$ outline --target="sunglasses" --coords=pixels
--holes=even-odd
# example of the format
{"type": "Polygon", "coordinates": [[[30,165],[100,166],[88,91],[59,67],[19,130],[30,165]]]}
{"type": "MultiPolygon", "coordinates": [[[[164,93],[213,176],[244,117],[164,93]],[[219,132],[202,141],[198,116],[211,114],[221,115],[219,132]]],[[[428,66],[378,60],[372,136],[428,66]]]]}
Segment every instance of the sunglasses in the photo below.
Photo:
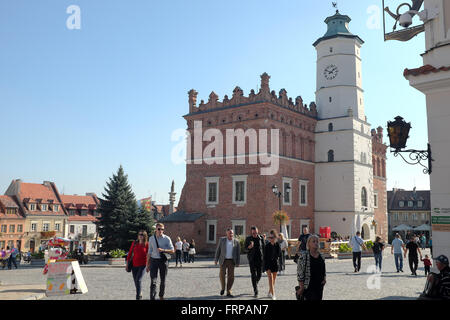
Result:
{"type": "Polygon", "coordinates": [[[156,230],[160,231],[164,231],[164,228],[159,228],[156,230]]]}
{"type": "Polygon", "coordinates": [[[140,236],[144,236],[144,234],[140,233],[141,234],[137,234],[140,236]]]}

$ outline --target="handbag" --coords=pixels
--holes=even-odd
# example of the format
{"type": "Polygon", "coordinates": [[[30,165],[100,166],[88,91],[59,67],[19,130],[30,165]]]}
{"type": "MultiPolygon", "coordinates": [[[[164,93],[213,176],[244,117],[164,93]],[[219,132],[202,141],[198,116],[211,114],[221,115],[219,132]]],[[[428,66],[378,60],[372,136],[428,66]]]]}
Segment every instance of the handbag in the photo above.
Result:
{"type": "MultiPolygon", "coordinates": [[[[164,263],[165,262],[171,259],[171,255],[167,253],[160,253],[161,259],[164,263]]],[[[157,240],[156,235],[154,235],[155,241],[158,249],[159,247],[160,249],[159,244],[157,240]]]]}
{"type": "Polygon", "coordinates": [[[190,248],[189,251],[190,256],[191,255],[195,255],[196,253],[195,248],[190,248]]]}
{"type": "Polygon", "coordinates": [[[135,243],[134,241],[133,244],[130,250],[133,252],[131,252],[131,256],[130,258],[127,262],[126,272],[127,270],[127,272],[131,272],[132,271],[133,263],[132,263],[134,255],[135,243]]]}

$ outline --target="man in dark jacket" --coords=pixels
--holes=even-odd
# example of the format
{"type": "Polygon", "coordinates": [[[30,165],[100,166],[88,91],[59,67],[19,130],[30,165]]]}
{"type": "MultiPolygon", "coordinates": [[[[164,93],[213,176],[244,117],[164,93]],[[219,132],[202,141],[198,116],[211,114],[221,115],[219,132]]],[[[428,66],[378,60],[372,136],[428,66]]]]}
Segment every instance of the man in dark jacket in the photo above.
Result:
{"type": "Polygon", "coordinates": [[[261,278],[262,270],[264,265],[263,261],[265,246],[265,242],[262,236],[258,234],[258,228],[255,226],[251,226],[251,235],[246,238],[244,247],[248,250],[247,254],[250,268],[252,284],[253,286],[255,299],[258,295],[258,290],[257,285],[261,278]]]}
{"type": "Polygon", "coordinates": [[[441,255],[434,259],[436,262],[436,266],[439,271],[440,271],[438,288],[439,298],[443,299],[450,300],[450,271],[449,262],[448,258],[444,255],[441,255]]]}

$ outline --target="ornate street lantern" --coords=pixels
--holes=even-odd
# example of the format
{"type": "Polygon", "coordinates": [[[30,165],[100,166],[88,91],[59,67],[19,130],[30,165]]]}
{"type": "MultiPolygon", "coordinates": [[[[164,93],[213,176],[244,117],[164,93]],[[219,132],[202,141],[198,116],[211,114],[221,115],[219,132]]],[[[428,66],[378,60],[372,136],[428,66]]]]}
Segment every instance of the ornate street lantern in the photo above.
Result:
{"type": "Polygon", "coordinates": [[[404,122],[403,117],[397,116],[394,121],[389,121],[387,125],[388,125],[388,135],[390,142],[390,147],[397,151],[406,147],[406,143],[409,136],[409,132],[412,124],[404,122]]]}
{"type": "Polygon", "coordinates": [[[397,116],[394,121],[389,121],[387,124],[388,130],[388,135],[390,142],[391,153],[393,153],[396,158],[399,154],[405,162],[409,164],[414,165],[418,164],[425,168],[423,171],[426,174],[431,174],[432,170],[432,156],[430,144],[428,144],[427,150],[416,150],[412,149],[408,150],[401,150],[406,147],[406,142],[409,137],[409,133],[411,126],[411,124],[404,121],[402,117],[397,116]],[[405,157],[400,153],[409,153],[409,160],[405,159],[405,157]],[[421,162],[425,161],[428,160],[428,167],[421,162]]]}

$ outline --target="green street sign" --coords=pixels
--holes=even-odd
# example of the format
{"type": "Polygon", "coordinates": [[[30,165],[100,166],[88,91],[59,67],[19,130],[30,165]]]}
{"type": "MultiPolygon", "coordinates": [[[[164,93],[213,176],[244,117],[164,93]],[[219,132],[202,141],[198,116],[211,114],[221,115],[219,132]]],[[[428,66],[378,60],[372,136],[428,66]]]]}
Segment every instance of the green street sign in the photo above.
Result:
{"type": "Polygon", "coordinates": [[[433,216],[432,219],[432,224],[450,224],[450,216],[433,216]]]}

